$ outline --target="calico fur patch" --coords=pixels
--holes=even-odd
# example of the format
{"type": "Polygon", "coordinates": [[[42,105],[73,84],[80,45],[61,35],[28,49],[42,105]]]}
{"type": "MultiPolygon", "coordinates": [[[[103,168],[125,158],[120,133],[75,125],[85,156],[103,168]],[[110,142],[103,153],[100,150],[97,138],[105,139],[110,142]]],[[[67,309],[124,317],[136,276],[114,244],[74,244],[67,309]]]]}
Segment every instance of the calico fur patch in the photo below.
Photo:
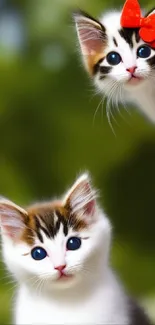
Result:
{"type": "Polygon", "coordinates": [[[90,75],[94,75],[99,62],[104,59],[104,51],[107,45],[107,39],[106,30],[104,26],[97,20],[93,18],[89,15],[83,11],[79,11],[74,14],[74,18],[76,23],[80,42],[81,50],[83,54],[83,57],[85,65],[90,75]]]}
{"type": "Polygon", "coordinates": [[[34,244],[35,236],[37,236],[39,240],[43,243],[43,239],[42,232],[49,238],[54,238],[59,231],[61,224],[62,226],[64,235],[67,236],[68,234],[69,228],[71,228],[75,231],[79,231],[87,227],[86,222],[78,216],[78,214],[73,213],[68,203],[64,208],[60,203],[53,203],[41,204],[35,205],[27,209],[28,213],[28,217],[27,219],[26,226],[22,235],[21,239],[30,245],[34,244]]]}

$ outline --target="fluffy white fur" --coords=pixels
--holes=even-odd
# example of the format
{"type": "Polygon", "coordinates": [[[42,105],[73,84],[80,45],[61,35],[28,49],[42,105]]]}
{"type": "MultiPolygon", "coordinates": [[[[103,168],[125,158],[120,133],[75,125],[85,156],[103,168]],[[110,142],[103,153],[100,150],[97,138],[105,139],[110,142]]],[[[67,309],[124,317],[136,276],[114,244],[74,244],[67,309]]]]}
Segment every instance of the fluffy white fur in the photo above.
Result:
{"type": "Polygon", "coordinates": [[[109,325],[116,324],[125,325],[129,324],[129,320],[127,299],[121,286],[109,266],[109,252],[111,237],[111,226],[109,220],[105,215],[96,202],[95,193],[91,186],[89,177],[85,174],[77,180],[62,201],[64,206],[69,197],[72,202],[73,210],[76,206],[76,212],[83,211],[82,217],[89,220],[89,228],[76,234],[70,227],[69,234],[65,237],[61,227],[57,235],[54,239],[49,239],[42,233],[44,240],[43,244],[36,238],[35,245],[44,247],[48,253],[48,257],[40,261],[33,260],[30,254],[32,247],[21,241],[17,241],[17,236],[10,237],[12,229],[19,231],[18,227],[22,227],[18,221],[21,213],[27,214],[27,211],[2,198],[0,202],[0,212],[2,232],[3,252],[4,261],[8,269],[18,282],[19,286],[15,305],[14,320],[15,324],[71,324],[102,324],[109,325]],[[65,252],[65,247],[68,237],[77,236],[81,236],[82,244],[78,250],[65,252]],[[65,274],[74,275],[71,278],[59,280],[58,271],[54,269],[54,265],[63,265],[66,264],[65,274]]]}
{"type": "MultiPolygon", "coordinates": [[[[115,66],[113,66],[111,71],[105,79],[100,80],[98,73],[94,78],[94,81],[99,93],[103,94],[103,98],[107,97],[107,112],[109,118],[110,116],[110,105],[112,104],[117,108],[119,103],[124,104],[131,104],[141,110],[151,121],[155,122],[155,67],[152,67],[148,64],[146,59],[137,57],[136,52],[138,47],[145,43],[141,39],[138,43],[133,39],[134,46],[131,48],[124,38],[121,37],[118,31],[121,29],[120,20],[121,13],[117,11],[113,11],[101,16],[99,20],[106,29],[106,33],[108,37],[108,44],[104,49],[103,57],[105,57],[100,66],[110,66],[106,60],[106,56],[109,52],[114,51],[118,52],[122,58],[122,62],[115,66]],[[138,82],[128,83],[131,76],[130,72],[126,71],[127,68],[136,66],[135,76],[144,78],[138,82]],[[113,36],[117,40],[118,48],[113,41],[113,36]]],[[[91,47],[92,43],[90,43],[91,37],[93,41],[93,52],[95,48],[95,38],[96,40],[96,45],[99,47],[98,41],[103,37],[99,33],[99,29],[95,29],[96,25],[89,19],[90,24],[88,27],[88,18],[77,14],[75,17],[76,26],[77,30],[84,63],[87,64],[87,58],[86,54],[90,54],[91,50],[89,47],[91,47]]],[[[150,58],[155,55],[155,51],[152,48],[150,58]]]]}

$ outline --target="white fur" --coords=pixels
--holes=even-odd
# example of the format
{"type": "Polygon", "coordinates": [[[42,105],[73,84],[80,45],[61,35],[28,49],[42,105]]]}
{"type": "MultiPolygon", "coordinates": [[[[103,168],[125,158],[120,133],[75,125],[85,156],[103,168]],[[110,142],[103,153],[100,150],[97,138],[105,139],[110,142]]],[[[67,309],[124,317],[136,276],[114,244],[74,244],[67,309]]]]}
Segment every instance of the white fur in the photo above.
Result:
{"type": "MultiPolygon", "coordinates": [[[[111,226],[109,221],[105,215],[95,202],[94,216],[92,214],[92,222],[87,230],[84,230],[77,233],[70,228],[69,233],[66,238],[61,227],[57,235],[54,239],[49,239],[42,233],[44,240],[43,245],[37,238],[34,246],[43,246],[49,256],[40,261],[35,261],[30,254],[32,247],[22,242],[15,242],[7,235],[3,234],[3,251],[4,261],[10,271],[19,283],[19,288],[16,300],[15,311],[15,324],[66,324],[70,325],[79,324],[101,324],[110,325],[114,324],[129,325],[129,320],[127,299],[121,286],[109,267],[109,252],[111,237],[111,226]],[[72,251],[66,251],[66,242],[68,238],[79,235],[82,240],[82,245],[78,250],[72,251]],[[66,264],[65,274],[72,275],[71,278],[59,280],[59,272],[54,267],[60,265],[66,264]]],[[[79,191],[75,192],[77,188],[82,187],[89,184],[91,190],[91,187],[88,177],[85,175],[78,180],[66,196],[66,201],[74,192],[74,198],[79,195],[79,191]]],[[[86,206],[89,201],[86,198],[86,206]]],[[[1,203],[0,205],[0,216],[1,214],[1,203]]],[[[85,202],[85,193],[83,199],[85,202]]],[[[57,218],[56,213],[54,218],[57,218]]]]}
{"type": "MultiPolygon", "coordinates": [[[[100,74],[98,73],[95,77],[94,81],[96,86],[99,91],[103,96],[107,98],[107,113],[110,114],[109,109],[109,104],[113,104],[116,108],[120,102],[122,105],[129,104],[129,103],[137,107],[151,120],[155,123],[155,68],[151,69],[145,58],[137,58],[136,52],[137,48],[145,42],[141,40],[137,43],[133,39],[134,45],[132,49],[127,42],[122,38],[118,32],[121,28],[120,22],[121,12],[114,11],[105,14],[99,20],[106,29],[106,33],[108,37],[108,45],[104,50],[103,57],[111,51],[115,51],[119,53],[122,59],[122,62],[115,66],[113,66],[111,71],[105,79],[100,80],[99,78],[100,74]],[[131,76],[130,72],[125,70],[129,68],[134,66],[138,66],[134,74],[138,77],[143,77],[144,79],[139,82],[131,84],[132,83],[127,83],[131,76]],[[114,36],[118,44],[118,47],[114,46],[113,38],[114,36]]],[[[105,58],[101,64],[101,66],[110,66],[105,58]]],[[[150,58],[155,55],[155,51],[152,48],[150,58]]],[[[77,22],[77,31],[78,29],[78,20],[77,22]]],[[[92,23],[92,29],[93,27],[93,21],[92,23]]],[[[78,35],[79,38],[79,32],[78,35]]],[[[81,45],[82,48],[82,42],[81,45]]]]}

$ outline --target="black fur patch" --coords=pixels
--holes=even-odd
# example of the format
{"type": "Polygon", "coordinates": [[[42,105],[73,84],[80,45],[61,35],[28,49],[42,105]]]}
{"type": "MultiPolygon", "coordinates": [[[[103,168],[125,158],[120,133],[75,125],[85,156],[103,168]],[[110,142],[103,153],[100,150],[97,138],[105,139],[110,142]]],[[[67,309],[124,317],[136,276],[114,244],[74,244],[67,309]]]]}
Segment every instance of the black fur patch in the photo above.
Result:
{"type": "Polygon", "coordinates": [[[40,241],[43,243],[43,238],[41,233],[40,232],[41,230],[41,226],[39,221],[37,217],[35,215],[35,227],[36,233],[40,241]]]}
{"type": "Polygon", "coordinates": [[[155,68],[155,54],[154,56],[147,60],[147,62],[150,66],[155,68]]]}
{"type": "Polygon", "coordinates": [[[68,220],[65,219],[64,216],[63,217],[59,211],[56,211],[56,215],[58,218],[56,230],[58,232],[60,228],[61,223],[63,226],[63,231],[65,236],[69,235],[68,234],[68,227],[70,223],[69,224],[68,220]]]}
{"type": "Polygon", "coordinates": [[[43,231],[48,238],[54,238],[57,234],[59,232],[61,224],[63,227],[63,232],[66,237],[68,233],[68,229],[69,225],[68,221],[59,211],[55,211],[55,212],[48,213],[42,216],[41,214],[40,214],[35,217],[36,229],[36,233],[40,241],[43,243],[43,238],[41,234],[41,231],[43,231]],[[56,222],[55,223],[55,218],[57,218],[56,222]]]}
{"type": "Polygon", "coordinates": [[[97,74],[100,70],[100,65],[102,62],[104,58],[101,59],[94,65],[93,70],[93,75],[97,74]]]}
{"type": "Polygon", "coordinates": [[[139,32],[139,28],[123,28],[119,30],[119,33],[121,37],[125,39],[125,40],[129,45],[132,49],[133,47],[133,43],[132,39],[134,34],[135,36],[136,42],[138,43],[140,39],[139,32]]]}
{"type": "Polygon", "coordinates": [[[143,309],[137,305],[137,304],[134,300],[130,299],[129,303],[129,307],[130,323],[128,324],[133,325],[153,325],[146,314],[145,313],[143,309]]]}
{"type": "Polygon", "coordinates": [[[104,79],[107,75],[108,73],[109,75],[109,73],[112,69],[112,67],[104,66],[100,66],[100,69],[99,70],[101,74],[100,75],[100,80],[104,79]]]}
{"type": "Polygon", "coordinates": [[[113,37],[113,41],[116,47],[118,47],[118,44],[115,37],[113,37]]]}
{"type": "Polygon", "coordinates": [[[100,79],[106,78],[104,77],[111,71],[112,67],[104,66],[99,65],[102,63],[104,58],[102,58],[102,60],[101,58],[95,66],[94,67],[94,71],[93,73],[94,75],[98,73],[102,74],[100,75],[100,79]]]}

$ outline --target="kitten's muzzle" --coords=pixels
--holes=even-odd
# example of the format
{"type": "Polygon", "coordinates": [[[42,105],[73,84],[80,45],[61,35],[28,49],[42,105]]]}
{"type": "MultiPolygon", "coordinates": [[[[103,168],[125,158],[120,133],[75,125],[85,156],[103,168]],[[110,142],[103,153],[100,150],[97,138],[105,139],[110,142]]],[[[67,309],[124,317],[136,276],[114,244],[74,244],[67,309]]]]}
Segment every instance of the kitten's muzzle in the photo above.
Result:
{"type": "Polygon", "coordinates": [[[53,268],[58,271],[59,271],[59,276],[58,280],[61,279],[69,278],[73,276],[71,275],[69,275],[65,273],[65,271],[66,265],[60,265],[53,268]]]}
{"type": "Polygon", "coordinates": [[[142,79],[143,81],[143,78],[137,75],[136,76],[136,72],[137,66],[133,66],[131,67],[126,69],[126,71],[130,73],[130,74],[129,78],[127,82],[131,84],[139,83],[142,79]]]}

